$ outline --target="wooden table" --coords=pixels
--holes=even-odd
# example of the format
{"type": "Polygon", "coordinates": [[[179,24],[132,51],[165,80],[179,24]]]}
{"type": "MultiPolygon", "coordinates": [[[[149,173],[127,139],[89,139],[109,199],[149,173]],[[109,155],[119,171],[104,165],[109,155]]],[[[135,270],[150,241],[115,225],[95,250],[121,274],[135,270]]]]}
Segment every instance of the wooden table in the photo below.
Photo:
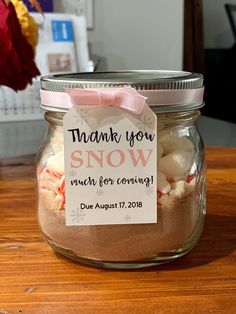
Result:
{"type": "Polygon", "coordinates": [[[0,172],[0,313],[31,313],[35,314],[74,313],[174,313],[236,313],[236,162],[236,148],[207,148],[208,170],[208,212],[204,232],[197,246],[186,256],[180,259],[162,266],[149,269],[130,271],[116,271],[96,269],[80,265],[70,261],[54,253],[42,238],[37,225],[36,216],[33,171],[32,164],[9,166],[2,166],[0,172]]]}

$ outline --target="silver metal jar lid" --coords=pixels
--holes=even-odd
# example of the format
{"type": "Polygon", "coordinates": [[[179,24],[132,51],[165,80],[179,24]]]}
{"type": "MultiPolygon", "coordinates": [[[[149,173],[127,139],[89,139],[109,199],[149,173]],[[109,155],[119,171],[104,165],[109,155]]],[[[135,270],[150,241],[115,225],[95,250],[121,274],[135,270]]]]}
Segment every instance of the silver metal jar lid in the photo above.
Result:
{"type": "MultiPolygon", "coordinates": [[[[180,71],[145,70],[140,70],[138,71],[125,71],[103,72],[95,72],[64,74],[60,74],[44,76],[41,79],[41,89],[46,91],[57,92],[64,92],[68,89],[77,88],[114,88],[128,85],[134,88],[146,97],[145,91],[166,90],[193,90],[203,88],[203,78],[202,74],[180,71]]],[[[180,103],[159,106],[159,104],[151,104],[153,110],[159,112],[172,112],[195,109],[199,108],[203,106],[203,101],[200,102],[180,103]]],[[[47,109],[45,105],[41,107],[47,109]]]]}

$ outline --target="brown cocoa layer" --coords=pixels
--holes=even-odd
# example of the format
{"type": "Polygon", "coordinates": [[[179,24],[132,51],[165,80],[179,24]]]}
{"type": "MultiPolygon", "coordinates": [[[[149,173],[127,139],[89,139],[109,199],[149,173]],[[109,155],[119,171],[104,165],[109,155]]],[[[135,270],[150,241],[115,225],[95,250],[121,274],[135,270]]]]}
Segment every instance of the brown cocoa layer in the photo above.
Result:
{"type": "Polygon", "coordinates": [[[65,226],[65,212],[57,210],[43,208],[39,203],[39,221],[42,231],[58,246],[73,251],[78,257],[103,261],[124,262],[139,260],[152,257],[158,254],[172,250],[181,248],[183,244],[193,231],[198,221],[198,209],[194,201],[194,194],[193,192],[182,198],[174,200],[172,207],[158,206],[158,220],[156,224],[120,225],[80,226],[65,226]]]}

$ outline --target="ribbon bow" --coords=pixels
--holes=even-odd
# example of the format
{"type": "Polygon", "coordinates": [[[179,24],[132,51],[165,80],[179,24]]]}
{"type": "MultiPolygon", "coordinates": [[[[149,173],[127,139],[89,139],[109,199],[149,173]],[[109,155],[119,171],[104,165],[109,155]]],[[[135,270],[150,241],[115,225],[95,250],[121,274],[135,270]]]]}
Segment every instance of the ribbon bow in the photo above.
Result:
{"type": "Polygon", "coordinates": [[[117,106],[121,108],[125,109],[137,114],[140,114],[145,106],[147,97],[143,96],[138,93],[136,89],[135,89],[130,86],[125,87],[117,88],[92,89],[86,89],[80,88],[68,89],[67,92],[70,97],[72,105],[92,105],[117,106]]]}

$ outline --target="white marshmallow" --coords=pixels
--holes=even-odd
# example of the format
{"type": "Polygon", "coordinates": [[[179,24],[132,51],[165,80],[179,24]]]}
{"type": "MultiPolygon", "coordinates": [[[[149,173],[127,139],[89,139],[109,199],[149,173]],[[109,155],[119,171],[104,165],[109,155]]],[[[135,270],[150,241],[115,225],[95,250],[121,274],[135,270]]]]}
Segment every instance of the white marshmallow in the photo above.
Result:
{"type": "Polygon", "coordinates": [[[191,193],[194,189],[194,185],[188,183],[184,181],[179,181],[172,184],[171,183],[171,187],[170,196],[174,198],[179,198],[179,199],[186,196],[191,193]]]}
{"type": "Polygon", "coordinates": [[[45,189],[41,188],[43,189],[40,189],[40,203],[42,204],[43,208],[47,209],[51,209],[55,207],[54,203],[56,194],[52,191],[45,189]]]}
{"type": "Polygon", "coordinates": [[[158,201],[164,207],[169,209],[174,208],[176,200],[176,199],[180,199],[187,196],[188,195],[194,191],[194,185],[192,184],[190,184],[184,181],[179,181],[175,183],[172,183],[171,186],[171,191],[167,194],[162,195],[158,201]]]}
{"type": "Polygon", "coordinates": [[[64,149],[64,141],[63,132],[58,130],[56,130],[53,134],[53,135],[50,142],[51,148],[53,149],[54,153],[56,153],[60,151],[63,151],[64,149]]]}
{"type": "Polygon", "coordinates": [[[193,152],[194,148],[192,142],[184,136],[185,137],[180,137],[176,134],[166,134],[162,136],[161,136],[158,141],[163,147],[164,151],[164,155],[167,155],[177,150],[182,150],[190,152],[193,152]]]}
{"type": "Polygon", "coordinates": [[[64,174],[64,152],[58,152],[58,153],[50,157],[49,158],[47,163],[47,167],[53,170],[54,171],[58,172],[60,174],[64,174]]]}
{"type": "Polygon", "coordinates": [[[162,172],[158,171],[157,174],[157,190],[161,192],[161,193],[165,193],[165,194],[169,192],[171,188],[171,186],[167,180],[166,176],[162,172]]]}
{"type": "Polygon", "coordinates": [[[56,195],[54,202],[54,206],[57,207],[55,208],[59,210],[63,208],[63,205],[64,201],[63,196],[58,194],[59,195],[56,195]]]}
{"type": "Polygon", "coordinates": [[[180,151],[175,151],[168,155],[161,158],[158,166],[159,170],[163,172],[166,175],[167,179],[172,179],[176,177],[181,178],[182,178],[186,175],[190,168],[192,163],[192,155],[191,153],[179,150],[180,151]]]}
{"type": "Polygon", "coordinates": [[[175,203],[175,199],[174,198],[169,195],[171,194],[165,194],[161,196],[159,200],[159,203],[163,206],[165,207],[165,211],[167,209],[171,209],[173,208],[175,203]]]}

